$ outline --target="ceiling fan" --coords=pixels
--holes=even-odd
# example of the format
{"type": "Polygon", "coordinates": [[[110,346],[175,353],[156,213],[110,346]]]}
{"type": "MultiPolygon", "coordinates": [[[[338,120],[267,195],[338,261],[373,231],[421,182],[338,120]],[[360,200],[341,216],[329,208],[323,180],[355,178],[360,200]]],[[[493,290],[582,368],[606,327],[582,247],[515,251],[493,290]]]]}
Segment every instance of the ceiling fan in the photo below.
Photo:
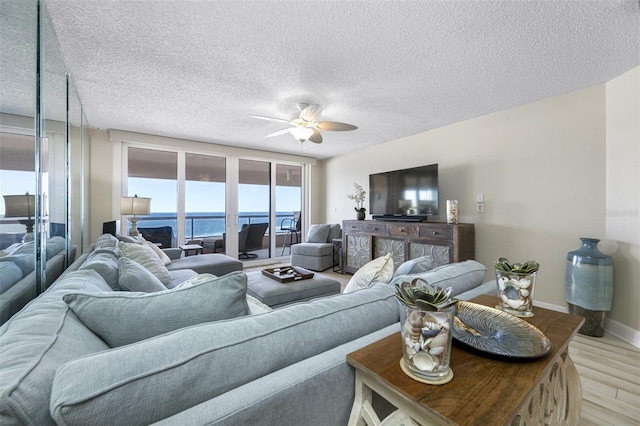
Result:
{"type": "Polygon", "coordinates": [[[292,134],[298,141],[303,142],[307,140],[318,144],[322,143],[323,139],[319,131],[347,131],[357,129],[357,126],[351,124],[329,121],[318,121],[322,112],[322,106],[315,104],[311,105],[300,103],[298,107],[300,111],[298,117],[290,120],[250,114],[251,117],[272,121],[288,123],[292,126],[269,134],[265,137],[273,137],[288,133],[292,134]]]}

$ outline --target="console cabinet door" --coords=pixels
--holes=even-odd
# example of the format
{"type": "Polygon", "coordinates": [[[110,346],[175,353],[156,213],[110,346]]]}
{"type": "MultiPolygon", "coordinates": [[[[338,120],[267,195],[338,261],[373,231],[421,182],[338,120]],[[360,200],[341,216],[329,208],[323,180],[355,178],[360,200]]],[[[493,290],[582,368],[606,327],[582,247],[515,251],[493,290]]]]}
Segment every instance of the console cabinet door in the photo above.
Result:
{"type": "Polygon", "coordinates": [[[373,259],[391,253],[395,268],[407,260],[425,256],[432,259],[433,268],[446,264],[475,258],[475,232],[473,224],[461,224],[398,222],[364,221],[349,220],[343,222],[343,231],[344,237],[343,252],[345,268],[345,272],[353,273],[373,259]]]}

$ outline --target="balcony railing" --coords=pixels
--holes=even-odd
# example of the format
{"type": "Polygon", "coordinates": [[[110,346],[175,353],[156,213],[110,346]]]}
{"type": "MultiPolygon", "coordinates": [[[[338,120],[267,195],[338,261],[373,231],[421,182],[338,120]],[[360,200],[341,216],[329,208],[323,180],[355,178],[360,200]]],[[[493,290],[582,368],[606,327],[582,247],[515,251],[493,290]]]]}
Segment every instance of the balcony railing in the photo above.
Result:
{"type": "MultiPolygon", "coordinates": [[[[185,237],[187,240],[192,239],[215,237],[221,237],[225,230],[226,215],[223,213],[214,214],[191,215],[187,213],[185,223],[185,237]]],[[[177,215],[151,215],[141,217],[137,225],[139,228],[150,227],[171,226],[175,236],[177,225],[177,215]]],[[[243,213],[239,214],[239,229],[244,224],[269,222],[269,213],[264,213],[243,213]]],[[[276,233],[284,232],[280,228],[283,219],[288,218],[293,218],[293,212],[278,212],[276,215],[276,233]]],[[[266,233],[270,233],[269,228],[266,233]]]]}

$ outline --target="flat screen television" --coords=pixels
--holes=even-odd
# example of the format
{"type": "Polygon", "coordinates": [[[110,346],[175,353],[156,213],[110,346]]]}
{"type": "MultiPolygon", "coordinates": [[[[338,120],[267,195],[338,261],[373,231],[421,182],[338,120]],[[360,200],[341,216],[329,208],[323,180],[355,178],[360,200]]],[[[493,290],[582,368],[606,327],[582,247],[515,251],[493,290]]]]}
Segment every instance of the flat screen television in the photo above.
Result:
{"type": "Polygon", "coordinates": [[[428,216],[438,215],[438,164],[372,174],[369,177],[369,210],[375,220],[387,220],[426,221],[428,216]]]}

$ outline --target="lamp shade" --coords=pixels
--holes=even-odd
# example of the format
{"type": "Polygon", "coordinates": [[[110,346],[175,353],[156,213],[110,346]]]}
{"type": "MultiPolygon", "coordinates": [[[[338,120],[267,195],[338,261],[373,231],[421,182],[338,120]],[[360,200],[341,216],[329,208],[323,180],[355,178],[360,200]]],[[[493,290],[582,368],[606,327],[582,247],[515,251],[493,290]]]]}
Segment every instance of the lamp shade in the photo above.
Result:
{"type": "Polygon", "coordinates": [[[5,195],[3,196],[5,203],[5,217],[30,217],[35,215],[35,195],[31,195],[27,193],[23,195],[5,195]]]}
{"type": "Polygon", "coordinates": [[[138,197],[136,194],[134,197],[121,197],[121,214],[124,215],[134,216],[137,215],[146,215],[150,213],[150,206],[151,198],[138,197]]]}

